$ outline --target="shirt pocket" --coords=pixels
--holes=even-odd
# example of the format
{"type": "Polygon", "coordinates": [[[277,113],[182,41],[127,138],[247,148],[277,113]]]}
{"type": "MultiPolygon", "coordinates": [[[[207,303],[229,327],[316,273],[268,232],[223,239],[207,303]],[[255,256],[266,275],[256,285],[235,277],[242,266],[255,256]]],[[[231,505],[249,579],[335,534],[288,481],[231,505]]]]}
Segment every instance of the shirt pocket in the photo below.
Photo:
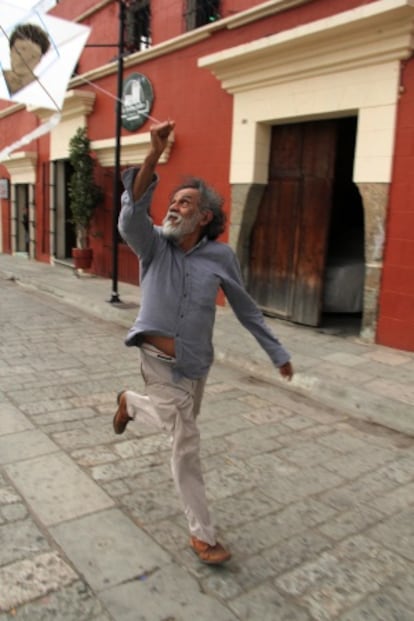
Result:
{"type": "Polygon", "coordinates": [[[215,308],[218,290],[220,285],[220,279],[214,274],[197,274],[192,277],[191,282],[191,302],[193,306],[204,308],[215,308]]]}

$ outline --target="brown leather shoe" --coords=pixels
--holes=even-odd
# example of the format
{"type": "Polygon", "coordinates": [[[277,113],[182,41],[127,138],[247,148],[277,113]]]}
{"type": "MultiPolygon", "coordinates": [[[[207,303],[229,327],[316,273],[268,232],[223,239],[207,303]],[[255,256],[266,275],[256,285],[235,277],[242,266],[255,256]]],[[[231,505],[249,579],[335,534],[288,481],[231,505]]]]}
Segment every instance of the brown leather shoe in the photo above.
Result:
{"type": "Polygon", "coordinates": [[[125,430],[129,421],[133,419],[128,415],[127,408],[125,391],[121,391],[117,396],[118,408],[113,420],[113,427],[116,434],[122,434],[125,430]]]}
{"type": "Polygon", "coordinates": [[[202,562],[212,565],[218,565],[228,561],[231,557],[231,553],[227,550],[218,542],[213,546],[205,542],[194,537],[191,537],[190,544],[192,548],[202,562]]]}

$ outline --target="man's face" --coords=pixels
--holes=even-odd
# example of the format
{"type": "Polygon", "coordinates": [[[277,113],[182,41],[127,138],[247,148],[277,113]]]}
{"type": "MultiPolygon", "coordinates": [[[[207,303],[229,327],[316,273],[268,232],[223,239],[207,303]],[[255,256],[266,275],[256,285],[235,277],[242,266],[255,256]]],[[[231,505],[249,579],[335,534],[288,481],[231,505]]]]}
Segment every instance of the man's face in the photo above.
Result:
{"type": "Polygon", "coordinates": [[[167,238],[179,241],[186,235],[193,233],[198,229],[202,228],[201,222],[203,215],[199,208],[199,191],[193,188],[185,188],[180,190],[174,195],[162,224],[162,229],[163,233],[167,238]]]}
{"type": "Polygon", "coordinates": [[[15,41],[10,51],[10,58],[11,68],[17,75],[25,75],[30,74],[40,61],[42,55],[40,46],[29,39],[22,39],[18,38],[15,41]]]}

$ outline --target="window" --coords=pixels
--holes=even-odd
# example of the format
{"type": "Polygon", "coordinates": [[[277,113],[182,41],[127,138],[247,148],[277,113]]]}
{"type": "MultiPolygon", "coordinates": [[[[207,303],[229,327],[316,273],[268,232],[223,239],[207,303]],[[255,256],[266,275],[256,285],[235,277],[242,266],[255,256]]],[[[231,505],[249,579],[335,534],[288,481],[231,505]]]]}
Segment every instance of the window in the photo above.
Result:
{"type": "Polygon", "coordinates": [[[220,0],[187,0],[187,9],[185,14],[187,30],[191,30],[205,25],[220,19],[219,8],[220,10],[220,0]]]}
{"type": "Polygon", "coordinates": [[[125,30],[125,47],[127,51],[133,52],[146,49],[151,46],[151,19],[150,0],[133,0],[126,9],[125,30]]]}

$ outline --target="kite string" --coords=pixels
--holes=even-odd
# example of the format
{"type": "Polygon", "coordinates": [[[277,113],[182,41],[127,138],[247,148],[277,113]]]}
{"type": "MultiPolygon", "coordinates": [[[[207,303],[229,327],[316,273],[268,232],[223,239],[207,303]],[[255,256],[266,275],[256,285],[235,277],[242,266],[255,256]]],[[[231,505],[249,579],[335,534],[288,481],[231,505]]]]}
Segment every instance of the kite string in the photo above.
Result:
{"type": "MultiPolygon", "coordinates": [[[[116,101],[121,103],[122,104],[123,104],[123,100],[119,98],[114,95],[109,91],[101,87],[82,76],[79,76],[79,79],[89,84],[94,88],[106,94],[116,101]]],[[[144,112],[141,113],[141,114],[156,123],[161,123],[161,121],[144,112]]]]}

